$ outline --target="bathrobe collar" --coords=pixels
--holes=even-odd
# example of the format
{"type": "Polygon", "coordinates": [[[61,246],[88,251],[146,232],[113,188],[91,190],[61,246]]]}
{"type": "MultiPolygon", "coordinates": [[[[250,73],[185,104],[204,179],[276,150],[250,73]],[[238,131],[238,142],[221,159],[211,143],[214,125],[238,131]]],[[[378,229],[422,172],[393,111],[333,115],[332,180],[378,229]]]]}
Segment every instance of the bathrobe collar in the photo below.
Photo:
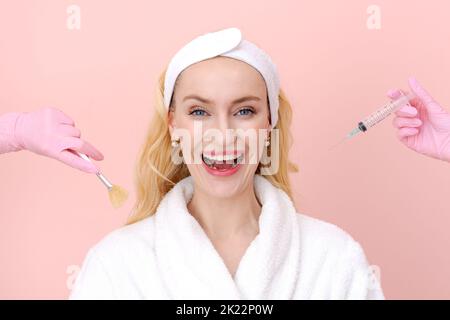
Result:
{"type": "Polygon", "coordinates": [[[198,222],[187,210],[187,204],[193,196],[194,182],[192,176],[188,176],[177,183],[163,198],[155,214],[155,251],[157,263],[167,290],[172,299],[291,299],[294,292],[297,280],[300,252],[300,237],[296,211],[290,199],[285,192],[273,185],[261,175],[255,174],[254,179],[255,192],[263,207],[259,220],[259,233],[247,249],[239,264],[234,280],[223,260],[198,222]]]}

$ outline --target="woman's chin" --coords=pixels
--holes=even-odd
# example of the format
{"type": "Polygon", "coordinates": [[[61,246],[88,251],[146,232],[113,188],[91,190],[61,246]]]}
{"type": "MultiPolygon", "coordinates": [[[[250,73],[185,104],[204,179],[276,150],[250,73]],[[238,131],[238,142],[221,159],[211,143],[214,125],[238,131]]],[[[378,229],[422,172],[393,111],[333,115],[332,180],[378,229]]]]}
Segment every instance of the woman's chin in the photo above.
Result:
{"type": "Polygon", "coordinates": [[[195,167],[196,171],[194,178],[197,186],[199,186],[212,197],[219,198],[223,198],[232,197],[242,191],[248,182],[249,177],[254,176],[248,172],[251,169],[248,165],[240,164],[235,168],[230,169],[234,172],[221,172],[218,170],[207,168],[205,164],[203,164],[195,167]]]}

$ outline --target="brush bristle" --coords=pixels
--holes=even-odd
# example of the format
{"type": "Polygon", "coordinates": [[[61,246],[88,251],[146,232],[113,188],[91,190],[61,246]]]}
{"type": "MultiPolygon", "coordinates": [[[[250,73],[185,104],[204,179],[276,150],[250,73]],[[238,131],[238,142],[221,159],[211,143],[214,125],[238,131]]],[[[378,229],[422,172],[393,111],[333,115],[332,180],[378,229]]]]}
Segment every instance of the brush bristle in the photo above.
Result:
{"type": "Polygon", "coordinates": [[[119,186],[115,185],[113,185],[111,189],[109,191],[109,195],[110,201],[114,208],[118,208],[123,205],[124,201],[125,202],[128,197],[128,192],[124,189],[119,186]]]}

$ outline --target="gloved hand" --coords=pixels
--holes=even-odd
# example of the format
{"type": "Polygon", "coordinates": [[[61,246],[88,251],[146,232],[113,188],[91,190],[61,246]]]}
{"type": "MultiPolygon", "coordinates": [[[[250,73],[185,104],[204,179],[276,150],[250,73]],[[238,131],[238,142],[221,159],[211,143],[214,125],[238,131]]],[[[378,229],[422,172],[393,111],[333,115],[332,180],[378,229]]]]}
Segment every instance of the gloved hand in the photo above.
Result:
{"type": "MultiPolygon", "coordinates": [[[[397,135],[401,142],[411,149],[422,154],[438,159],[450,162],[450,113],[442,108],[418,82],[415,78],[411,77],[408,82],[413,93],[417,96],[411,100],[409,104],[402,107],[395,112],[396,116],[393,120],[394,127],[398,128],[397,135]]],[[[399,97],[403,91],[391,89],[387,95],[392,99],[399,97]]]]}
{"type": "Polygon", "coordinates": [[[99,170],[95,165],[83,159],[71,150],[79,151],[96,160],[103,160],[103,154],[95,148],[89,143],[80,139],[81,133],[79,129],[75,127],[74,121],[68,116],[61,111],[55,108],[48,107],[33,112],[21,113],[17,119],[15,130],[15,136],[16,142],[22,149],[26,149],[35,153],[56,159],[74,168],[90,173],[97,173],[99,170]]]}

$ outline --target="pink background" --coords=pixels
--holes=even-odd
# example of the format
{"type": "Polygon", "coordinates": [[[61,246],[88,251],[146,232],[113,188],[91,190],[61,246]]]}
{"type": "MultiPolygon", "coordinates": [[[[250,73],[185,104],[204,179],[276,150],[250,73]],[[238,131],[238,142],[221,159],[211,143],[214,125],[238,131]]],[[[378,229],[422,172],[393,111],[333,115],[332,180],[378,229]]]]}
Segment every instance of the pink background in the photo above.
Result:
{"type": "Polygon", "coordinates": [[[370,263],[380,266],[382,286],[388,299],[424,298],[450,298],[450,164],[423,156],[404,147],[397,139],[390,118],[368,132],[330,151],[329,147],[337,142],[364,117],[387,101],[386,90],[397,87],[407,89],[407,76],[414,75],[448,111],[450,107],[449,77],[450,73],[450,29],[448,23],[449,1],[376,1],[381,10],[381,30],[371,30],[365,25],[369,15],[366,11],[372,1],[291,1],[74,1],[4,1],[0,3],[0,113],[11,111],[31,111],[46,106],[55,106],[72,117],[85,138],[103,152],[105,158],[99,165],[107,177],[130,191],[130,198],[124,207],[115,211],[109,204],[106,190],[94,175],[85,174],[56,161],[27,152],[4,154],[0,158],[0,298],[67,298],[74,275],[67,271],[70,265],[80,265],[88,249],[107,233],[123,224],[134,202],[133,167],[152,114],[152,101],[157,76],[175,52],[188,41],[201,34],[233,26],[240,28],[246,38],[256,43],[271,55],[279,70],[282,85],[293,105],[295,143],[291,157],[300,166],[300,173],[292,175],[297,206],[300,211],[338,225],[363,244],[370,263]],[[81,30],[69,30],[66,26],[67,6],[73,3],[81,7],[81,30]]]}

